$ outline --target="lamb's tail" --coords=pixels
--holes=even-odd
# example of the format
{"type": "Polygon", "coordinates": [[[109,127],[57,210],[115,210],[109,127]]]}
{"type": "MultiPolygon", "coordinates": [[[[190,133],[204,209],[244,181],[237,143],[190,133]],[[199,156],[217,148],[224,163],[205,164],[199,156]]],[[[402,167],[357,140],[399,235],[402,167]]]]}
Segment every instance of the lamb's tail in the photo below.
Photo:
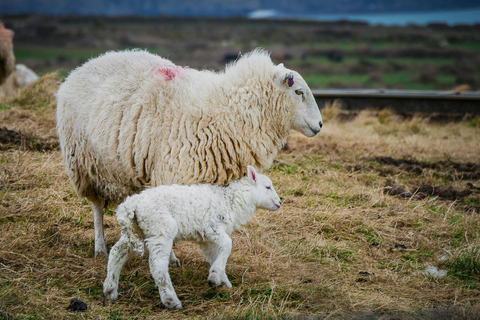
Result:
{"type": "Polygon", "coordinates": [[[142,257],[145,251],[143,239],[141,237],[142,233],[136,221],[135,215],[135,211],[121,203],[118,207],[116,211],[116,216],[119,223],[121,227],[122,236],[124,236],[130,244],[133,252],[142,257]]]}

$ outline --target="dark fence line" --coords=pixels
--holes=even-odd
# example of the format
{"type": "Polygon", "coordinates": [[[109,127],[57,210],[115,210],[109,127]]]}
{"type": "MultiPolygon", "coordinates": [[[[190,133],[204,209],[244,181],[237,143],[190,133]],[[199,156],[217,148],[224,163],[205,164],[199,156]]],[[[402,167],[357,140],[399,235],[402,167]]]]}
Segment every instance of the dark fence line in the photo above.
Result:
{"type": "Polygon", "coordinates": [[[480,115],[480,92],[466,91],[423,91],[401,90],[312,90],[314,96],[321,109],[325,104],[337,99],[341,101],[343,110],[360,110],[369,109],[380,110],[386,108],[390,109],[400,114],[413,114],[417,113],[432,114],[448,114],[460,116],[464,115],[469,116],[480,115]]]}

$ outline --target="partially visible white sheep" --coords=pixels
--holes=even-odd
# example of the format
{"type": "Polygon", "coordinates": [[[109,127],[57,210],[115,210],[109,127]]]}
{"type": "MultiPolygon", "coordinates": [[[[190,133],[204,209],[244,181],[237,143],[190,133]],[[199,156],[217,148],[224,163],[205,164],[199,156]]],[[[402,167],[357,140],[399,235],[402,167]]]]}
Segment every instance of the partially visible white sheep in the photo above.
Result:
{"type": "Polygon", "coordinates": [[[15,57],[13,51],[13,42],[12,40],[13,36],[13,32],[10,30],[5,28],[1,22],[0,24],[0,85],[2,85],[14,70],[15,66],[15,57]]]}
{"type": "Polygon", "coordinates": [[[269,168],[292,128],[310,137],[320,132],[323,124],[321,114],[309,87],[299,74],[280,64],[275,66],[265,50],[255,50],[227,67],[224,72],[199,71],[177,66],[170,61],[144,51],[111,52],[88,62],[71,73],[59,89],[57,96],[57,130],[68,176],[78,196],[89,200],[93,206],[95,234],[95,254],[107,253],[103,235],[103,209],[106,204],[114,204],[150,185],[210,183],[224,185],[245,175],[247,165],[252,165],[258,169],[269,168]]]}
{"type": "Polygon", "coordinates": [[[279,210],[280,200],[267,176],[257,173],[253,167],[247,166],[247,176],[224,186],[201,184],[186,186],[177,185],[161,186],[145,190],[139,194],[128,197],[116,210],[117,219],[122,228],[121,237],[111,250],[107,268],[107,274],[103,288],[105,297],[110,300],[116,300],[118,296],[118,285],[121,269],[132,252],[143,255],[145,243],[149,251],[149,260],[150,270],[160,294],[161,301],[168,308],[180,309],[182,305],[173,288],[168,271],[169,264],[178,266],[179,263],[172,250],[173,243],[185,240],[198,242],[207,260],[211,265],[207,282],[213,287],[221,286],[232,287],[225,272],[226,263],[231,251],[232,242],[229,235],[252,217],[257,207],[270,210],[279,210]]]}
{"type": "Polygon", "coordinates": [[[24,87],[29,83],[37,80],[38,78],[34,71],[22,64],[17,64],[14,71],[6,80],[4,84],[0,86],[0,98],[3,96],[8,96],[12,94],[17,90],[24,87]]]}

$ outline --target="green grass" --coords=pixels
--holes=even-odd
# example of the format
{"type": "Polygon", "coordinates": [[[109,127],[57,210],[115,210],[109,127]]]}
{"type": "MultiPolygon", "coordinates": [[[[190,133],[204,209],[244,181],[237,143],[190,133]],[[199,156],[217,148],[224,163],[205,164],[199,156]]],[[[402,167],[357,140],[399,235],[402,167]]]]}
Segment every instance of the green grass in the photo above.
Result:
{"type": "Polygon", "coordinates": [[[360,83],[364,83],[368,82],[369,78],[367,75],[350,75],[346,74],[342,75],[343,74],[337,75],[322,75],[319,74],[315,75],[306,75],[304,78],[307,83],[312,87],[319,87],[323,88],[328,86],[335,85],[335,83],[351,84],[360,83]]]}
{"type": "Polygon", "coordinates": [[[63,57],[73,59],[89,59],[95,57],[106,51],[103,49],[78,49],[56,48],[24,48],[20,47],[15,49],[15,55],[17,60],[33,59],[34,60],[43,60],[63,58],[63,57]]]}
{"type": "Polygon", "coordinates": [[[469,249],[463,250],[458,254],[450,261],[446,265],[448,269],[450,274],[463,281],[465,285],[472,289],[479,288],[480,286],[480,249],[475,246],[469,249]]]}
{"type": "Polygon", "coordinates": [[[465,49],[473,51],[480,51],[480,42],[476,41],[459,41],[461,42],[456,42],[449,44],[449,47],[456,47],[465,49]]]}

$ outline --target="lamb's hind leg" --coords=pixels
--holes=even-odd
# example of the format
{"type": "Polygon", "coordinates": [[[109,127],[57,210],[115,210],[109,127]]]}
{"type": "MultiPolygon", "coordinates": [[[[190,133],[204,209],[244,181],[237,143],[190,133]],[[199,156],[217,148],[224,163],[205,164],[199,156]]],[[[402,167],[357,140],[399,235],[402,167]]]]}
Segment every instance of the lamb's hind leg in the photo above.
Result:
{"type": "Polygon", "coordinates": [[[168,271],[169,264],[173,243],[173,239],[158,235],[153,237],[149,237],[146,242],[149,252],[149,259],[150,271],[158,289],[162,303],[169,309],[181,309],[182,307],[181,303],[176,294],[171,281],[168,271]]]}
{"type": "Polygon", "coordinates": [[[232,286],[225,272],[226,264],[231,252],[232,242],[229,236],[224,232],[223,231],[209,236],[208,241],[201,244],[201,248],[211,266],[209,271],[208,282],[210,286],[215,287],[221,286],[228,287],[232,287],[232,286]]]}
{"type": "Polygon", "coordinates": [[[169,266],[172,267],[180,267],[180,262],[175,255],[173,251],[173,249],[170,253],[169,262],[169,266]]]}
{"type": "Polygon", "coordinates": [[[132,252],[132,244],[126,236],[122,235],[118,242],[113,246],[110,252],[107,268],[107,275],[103,287],[103,291],[106,298],[113,301],[117,300],[118,294],[118,286],[121,270],[123,266],[131,254],[132,252]]]}
{"type": "Polygon", "coordinates": [[[104,238],[103,225],[104,205],[103,201],[92,201],[91,203],[93,211],[94,219],[95,241],[95,257],[102,254],[107,255],[107,251],[105,242],[104,238]]]}

